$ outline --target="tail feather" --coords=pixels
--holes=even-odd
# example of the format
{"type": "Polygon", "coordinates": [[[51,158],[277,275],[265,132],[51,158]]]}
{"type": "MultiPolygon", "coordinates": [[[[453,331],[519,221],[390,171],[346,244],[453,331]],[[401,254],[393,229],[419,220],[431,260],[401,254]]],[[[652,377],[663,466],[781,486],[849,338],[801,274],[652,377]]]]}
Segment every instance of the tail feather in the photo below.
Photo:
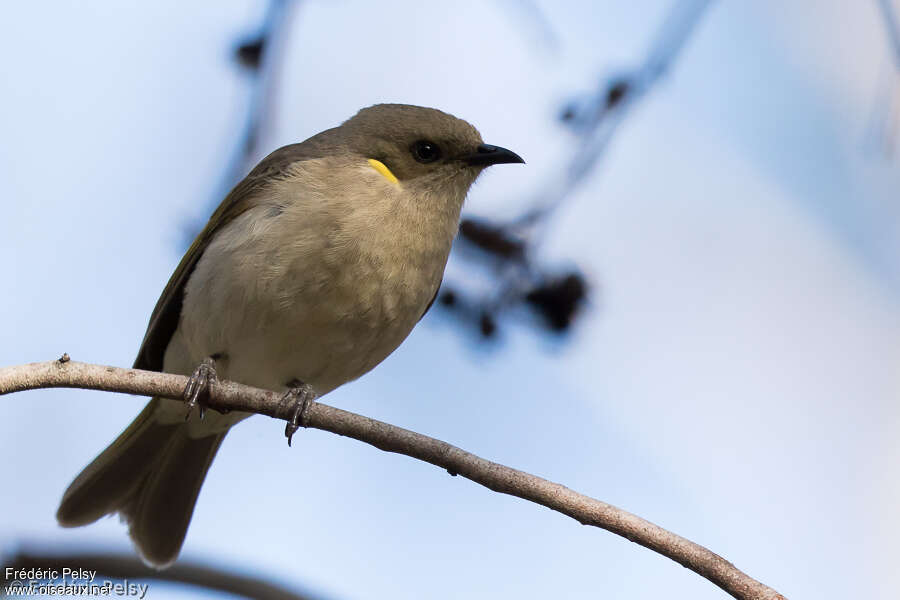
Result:
{"type": "Polygon", "coordinates": [[[184,424],[162,424],[154,417],[161,400],[154,398],[123,433],[76,477],[64,494],[56,517],[63,527],[75,527],[88,524],[107,514],[119,512],[129,524],[129,532],[141,556],[150,564],[161,567],[172,563],[177,557],[184,540],[199,492],[208,469],[227,431],[221,431],[201,438],[190,438],[184,424]]]}
{"type": "Polygon", "coordinates": [[[58,522],[65,527],[74,527],[86,525],[107,514],[118,511],[125,501],[141,483],[152,466],[154,457],[167,446],[174,432],[174,426],[160,426],[153,417],[159,400],[153,399],[123,433],[115,440],[78,475],[65,492],[57,513],[58,522]]]}
{"type": "Polygon", "coordinates": [[[160,568],[174,562],[180,552],[194,509],[197,498],[212,460],[225,436],[224,432],[196,439],[187,437],[186,428],[182,427],[176,431],[168,447],[157,458],[157,462],[145,478],[138,492],[130,497],[128,503],[119,510],[129,524],[129,533],[144,560],[160,568]]]}

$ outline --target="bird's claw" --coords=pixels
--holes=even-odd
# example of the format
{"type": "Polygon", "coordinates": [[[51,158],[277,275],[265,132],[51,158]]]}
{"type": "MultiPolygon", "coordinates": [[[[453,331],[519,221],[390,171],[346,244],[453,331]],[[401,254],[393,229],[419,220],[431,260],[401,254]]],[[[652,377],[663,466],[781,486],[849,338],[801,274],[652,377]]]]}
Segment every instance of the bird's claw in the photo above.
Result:
{"type": "Polygon", "coordinates": [[[289,383],[290,388],[285,392],[280,401],[280,405],[284,406],[288,404],[292,405],[291,419],[288,422],[285,428],[285,435],[288,441],[288,445],[291,446],[293,434],[301,427],[305,426],[306,413],[308,412],[309,408],[315,401],[317,395],[314,389],[309,385],[297,380],[295,380],[289,383]]]}
{"type": "Polygon", "coordinates": [[[208,394],[210,386],[217,381],[217,376],[214,357],[208,357],[197,367],[189,378],[188,382],[185,388],[183,396],[187,406],[185,421],[188,421],[194,408],[199,406],[200,419],[204,418],[206,408],[202,402],[203,396],[208,394]]]}

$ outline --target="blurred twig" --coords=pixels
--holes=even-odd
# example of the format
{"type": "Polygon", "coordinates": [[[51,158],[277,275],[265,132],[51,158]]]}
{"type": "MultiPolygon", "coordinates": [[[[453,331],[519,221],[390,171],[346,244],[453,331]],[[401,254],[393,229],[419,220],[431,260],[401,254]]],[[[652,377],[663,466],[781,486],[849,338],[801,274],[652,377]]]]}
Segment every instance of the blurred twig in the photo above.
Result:
{"type": "Polygon", "coordinates": [[[289,29],[291,10],[295,10],[298,0],[269,0],[263,21],[258,32],[245,40],[236,47],[234,58],[247,72],[250,89],[248,104],[244,119],[218,184],[202,215],[198,216],[186,225],[184,245],[188,245],[203,227],[208,217],[233,186],[250,170],[258,156],[258,143],[265,131],[266,117],[272,113],[272,107],[278,82],[277,75],[280,69],[280,59],[289,29]]]}
{"type": "Polygon", "coordinates": [[[882,14],[890,44],[895,67],[900,71],[900,23],[898,23],[897,15],[894,5],[893,0],[877,0],[882,14]]]}
{"type": "Polygon", "coordinates": [[[558,51],[560,44],[559,37],[539,5],[533,0],[504,0],[505,12],[516,16],[519,20],[526,32],[535,42],[532,46],[554,53],[558,51]]]}
{"type": "Polygon", "coordinates": [[[888,158],[893,155],[896,143],[897,131],[900,119],[900,72],[889,62],[885,66],[882,71],[867,122],[863,139],[863,147],[865,151],[888,158]]]}
{"type": "Polygon", "coordinates": [[[866,145],[889,157],[893,155],[900,122],[900,24],[893,0],[877,0],[885,27],[889,45],[890,63],[886,73],[882,78],[873,106],[869,121],[866,145]]]}
{"type": "MultiPolygon", "coordinates": [[[[783,600],[783,596],[742,572],[720,556],[699,545],[619,508],[581,494],[561,485],[506,466],[491,462],[446,443],[411,431],[319,403],[313,403],[304,414],[302,426],[315,428],[360,440],[384,451],[403,454],[446,469],[452,475],[461,475],[494,491],[514,496],[540,504],[585,524],[602,528],[635,542],[675,561],[704,577],[736,598],[743,599],[783,600]]],[[[0,368],[0,395],[31,389],[55,387],[73,387],[167,398],[182,400],[188,377],[178,375],[73,362],[65,354],[61,360],[0,368]]],[[[207,404],[212,409],[222,411],[235,410],[265,415],[290,422],[294,412],[293,407],[282,400],[284,394],[254,388],[228,381],[220,381],[210,387],[207,404]]]]}
{"type": "Polygon", "coordinates": [[[547,327],[554,331],[566,331],[587,294],[588,284],[577,270],[554,274],[536,263],[536,251],[549,226],[552,216],[572,195],[589,173],[593,172],[620,126],[637,105],[669,72],[712,0],[677,0],[650,46],[643,62],[637,68],[607,77],[592,95],[567,102],[560,117],[579,139],[565,167],[537,195],[532,208],[519,217],[504,223],[491,223],[483,219],[468,217],[461,223],[460,236],[496,259],[493,267],[498,271],[497,287],[488,297],[473,301],[458,289],[458,284],[448,283],[444,292],[457,300],[451,306],[469,308],[455,312],[463,318],[477,315],[481,324],[486,316],[495,322],[497,314],[516,304],[526,304],[537,310],[547,327]]]}
{"type": "Polygon", "coordinates": [[[550,183],[546,190],[539,196],[535,207],[520,218],[517,225],[535,228],[545,226],[549,216],[569,198],[572,192],[596,166],[619,127],[637,105],[662,79],[670,70],[708,7],[714,0],[677,0],[665,19],[648,51],[642,64],[635,69],[614,75],[601,83],[594,95],[581,101],[570,102],[561,116],[581,141],[575,148],[565,169],[557,180],[550,183]]]}
{"type": "Polygon", "coordinates": [[[219,569],[193,562],[182,561],[164,570],[150,568],[135,557],[114,553],[71,552],[66,553],[20,552],[4,559],[0,572],[1,594],[6,584],[17,579],[10,576],[10,569],[16,570],[27,569],[55,570],[59,572],[64,568],[95,570],[97,575],[112,580],[152,580],[169,582],[198,587],[213,591],[237,595],[254,600],[311,600],[311,596],[296,593],[257,577],[239,575],[231,570],[219,569]]]}

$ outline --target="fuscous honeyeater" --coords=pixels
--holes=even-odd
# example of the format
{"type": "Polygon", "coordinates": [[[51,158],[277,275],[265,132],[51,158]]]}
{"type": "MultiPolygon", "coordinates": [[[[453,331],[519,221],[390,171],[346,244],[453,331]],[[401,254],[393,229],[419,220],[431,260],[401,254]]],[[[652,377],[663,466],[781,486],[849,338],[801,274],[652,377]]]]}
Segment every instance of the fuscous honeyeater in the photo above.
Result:
{"type": "MultiPolygon", "coordinates": [[[[155,306],[134,368],[192,375],[186,394],[192,405],[216,376],[267,389],[281,389],[302,408],[316,395],[323,395],[371,370],[399,346],[430,306],[438,291],[467,191],[486,166],[524,161],[505,148],[484,144],[475,127],[437,109],[387,103],[366,108],[341,125],[269,154],[228,194],[180,262],[155,306]]],[[[214,412],[186,421],[184,403],[154,397],[130,426],[75,478],[65,493],[56,517],[63,526],[83,526],[109,513],[121,513],[140,555],[152,565],[166,566],[179,555],[205,474],[228,430],[250,414],[214,412]]]]}

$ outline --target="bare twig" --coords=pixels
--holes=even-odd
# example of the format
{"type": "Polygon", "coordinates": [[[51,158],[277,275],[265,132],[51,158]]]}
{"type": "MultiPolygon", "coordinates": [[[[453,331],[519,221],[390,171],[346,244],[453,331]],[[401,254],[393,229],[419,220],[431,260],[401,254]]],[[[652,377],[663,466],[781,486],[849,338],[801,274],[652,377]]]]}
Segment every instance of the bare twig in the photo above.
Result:
{"type": "Polygon", "coordinates": [[[194,217],[185,226],[185,246],[189,244],[205,224],[206,220],[229,191],[250,169],[258,158],[259,141],[266,134],[267,119],[273,110],[283,52],[290,29],[291,17],[298,3],[290,0],[270,0],[262,24],[252,41],[243,45],[238,52],[238,59],[249,68],[249,99],[244,119],[218,185],[205,208],[205,214],[194,217]],[[244,56],[244,51],[252,48],[252,56],[244,56]]]}
{"type": "MultiPolygon", "coordinates": [[[[489,338],[496,328],[484,329],[483,324],[486,317],[494,323],[498,314],[522,302],[538,310],[550,330],[560,332],[568,330],[579,306],[586,297],[589,286],[578,272],[550,274],[534,258],[549,230],[553,217],[563,205],[573,197],[573,193],[596,169],[620,128],[645,98],[664,80],[714,0],[674,0],[664,21],[653,38],[643,60],[635,66],[607,76],[593,92],[568,103],[561,117],[579,139],[563,167],[548,179],[532,198],[530,208],[518,217],[502,223],[491,223],[476,217],[464,217],[459,236],[497,259],[488,264],[498,273],[495,288],[485,297],[475,302],[468,301],[459,281],[447,281],[443,290],[460,300],[454,305],[456,316],[470,320],[474,316],[482,325],[482,333],[489,338]],[[551,290],[559,289],[559,282],[578,278],[580,294],[577,298],[558,296],[551,290]],[[534,304],[535,294],[550,299],[550,303],[534,304]]],[[[469,255],[481,261],[483,256],[469,255]]]]}
{"type": "Polygon", "coordinates": [[[164,570],[150,568],[137,558],[115,553],[100,553],[80,552],[60,553],[20,552],[5,559],[0,570],[0,582],[5,584],[15,579],[9,577],[10,570],[27,570],[32,568],[62,572],[63,568],[78,568],[96,571],[97,576],[113,580],[152,580],[178,583],[241,596],[254,600],[309,600],[311,596],[297,593],[257,577],[239,575],[231,570],[216,569],[199,563],[182,561],[164,570]]]}
{"type": "Polygon", "coordinates": [[[545,13],[535,0],[504,0],[504,13],[518,18],[524,34],[528,35],[532,41],[532,48],[549,53],[558,53],[560,46],[560,40],[557,33],[547,18],[545,13]]]}
{"type": "Polygon", "coordinates": [[[620,126],[626,118],[670,70],[713,0],[677,0],[653,41],[642,64],[632,70],[614,76],[599,86],[594,96],[571,110],[570,120],[581,142],[573,152],[568,165],[558,178],[550,182],[545,191],[538,195],[537,206],[520,218],[518,226],[531,227],[547,220],[583,181],[586,175],[593,171],[620,126]]]}
{"type": "MultiPolygon", "coordinates": [[[[583,524],[600,527],[664,555],[706,578],[736,598],[776,600],[784,598],[774,590],[753,579],[713,552],[626,511],[536,476],[486,460],[442,441],[398,427],[320,403],[314,403],[306,413],[304,425],[353,438],[385,451],[403,454],[442,467],[453,475],[459,474],[494,491],[529,500],[571,517],[583,524]]],[[[58,387],[90,389],[169,398],[181,401],[188,377],[178,375],[59,360],[9,367],[0,369],[0,395],[31,389],[58,387]]],[[[212,387],[208,404],[213,409],[252,412],[287,421],[292,418],[292,406],[280,401],[282,394],[222,380],[212,387]]]]}
{"type": "Polygon", "coordinates": [[[877,0],[888,39],[890,60],[885,73],[881,78],[872,109],[866,136],[865,145],[888,157],[893,155],[900,122],[900,75],[900,23],[897,16],[894,0],[877,0]]]}
{"type": "Polygon", "coordinates": [[[893,4],[893,0],[878,0],[884,22],[891,47],[891,52],[896,68],[900,71],[900,24],[898,21],[896,11],[893,4]]]}

